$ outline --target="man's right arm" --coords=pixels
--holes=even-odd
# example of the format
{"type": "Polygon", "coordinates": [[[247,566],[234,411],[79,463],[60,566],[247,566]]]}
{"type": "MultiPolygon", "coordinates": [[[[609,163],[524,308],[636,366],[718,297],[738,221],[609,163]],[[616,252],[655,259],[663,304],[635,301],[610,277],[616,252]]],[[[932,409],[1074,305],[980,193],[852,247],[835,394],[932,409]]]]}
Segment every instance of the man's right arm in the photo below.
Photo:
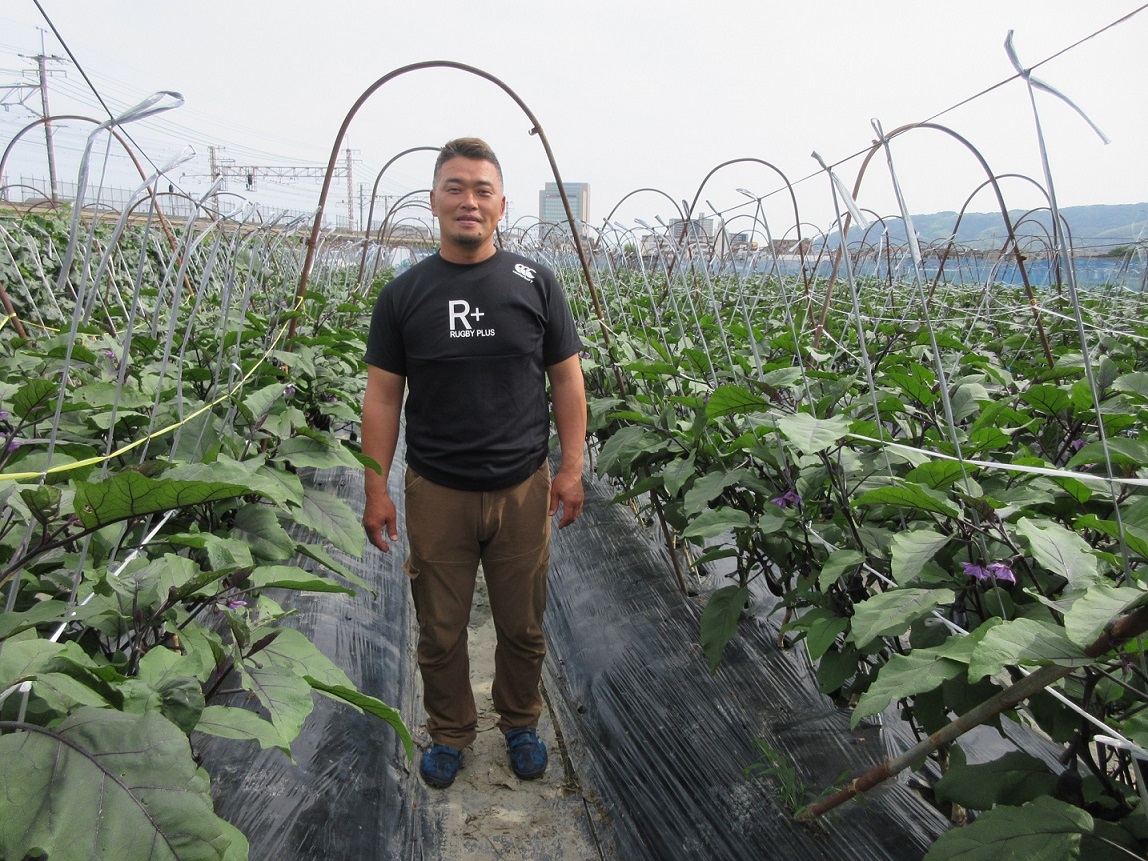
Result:
{"type": "Polygon", "coordinates": [[[362,415],[362,452],[380,465],[381,473],[369,467],[365,470],[364,482],[366,501],[362,521],[368,540],[382,551],[389,551],[388,537],[392,543],[398,539],[396,508],[388,493],[388,477],[397,447],[405,383],[405,377],[369,365],[362,415]]]}

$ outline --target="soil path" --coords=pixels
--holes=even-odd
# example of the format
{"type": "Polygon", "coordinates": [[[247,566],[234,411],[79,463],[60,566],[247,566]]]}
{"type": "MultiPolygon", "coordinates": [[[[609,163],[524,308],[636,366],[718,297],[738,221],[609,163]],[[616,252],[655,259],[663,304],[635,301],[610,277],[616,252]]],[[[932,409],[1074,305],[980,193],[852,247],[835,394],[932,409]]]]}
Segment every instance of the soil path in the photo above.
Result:
{"type": "MultiPolygon", "coordinates": [[[[564,755],[554,719],[547,707],[538,730],[550,753],[550,765],[542,778],[532,781],[519,780],[511,771],[502,734],[496,726],[498,717],[491,702],[495,632],[483,580],[480,574],[469,629],[471,675],[479,717],[477,740],[464,751],[462,767],[454,784],[446,790],[426,790],[425,800],[441,816],[443,844],[439,848],[443,859],[522,861],[601,861],[593,830],[598,815],[583,799],[577,780],[564,755]]],[[[424,749],[431,742],[421,726],[414,740],[424,749]]],[[[417,761],[412,767],[412,779],[417,781],[417,761]]]]}

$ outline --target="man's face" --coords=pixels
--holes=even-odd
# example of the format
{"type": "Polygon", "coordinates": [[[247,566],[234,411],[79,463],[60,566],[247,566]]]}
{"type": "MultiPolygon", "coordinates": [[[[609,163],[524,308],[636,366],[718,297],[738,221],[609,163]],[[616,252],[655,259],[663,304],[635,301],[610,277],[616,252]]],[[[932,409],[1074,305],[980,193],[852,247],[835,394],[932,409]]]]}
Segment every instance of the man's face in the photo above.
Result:
{"type": "Polygon", "coordinates": [[[443,249],[449,253],[456,250],[465,255],[487,246],[505,210],[506,201],[497,169],[491,162],[456,156],[442,164],[430,195],[432,213],[440,220],[443,249]]]}

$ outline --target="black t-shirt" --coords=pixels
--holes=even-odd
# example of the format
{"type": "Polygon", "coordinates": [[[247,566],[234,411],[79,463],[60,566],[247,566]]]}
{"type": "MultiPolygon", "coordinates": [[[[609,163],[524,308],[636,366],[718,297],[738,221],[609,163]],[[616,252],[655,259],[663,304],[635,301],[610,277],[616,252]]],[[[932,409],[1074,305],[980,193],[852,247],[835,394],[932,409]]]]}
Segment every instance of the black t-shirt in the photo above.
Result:
{"type": "Polygon", "coordinates": [[[367,363],[407,378],[406,425],[407,461],[416,472],[435,483],[462,490],[494,490],[513,486],[529,477],[545,459],[549,434],[549,411],[545,391],[545,369],[574,355],[582,348],[570,310],[555,273],[529,259],[502,250],[478,264],[452,264],[435,253],[395,278],[380,291],[374,309],[365,357],[367,363]]]}

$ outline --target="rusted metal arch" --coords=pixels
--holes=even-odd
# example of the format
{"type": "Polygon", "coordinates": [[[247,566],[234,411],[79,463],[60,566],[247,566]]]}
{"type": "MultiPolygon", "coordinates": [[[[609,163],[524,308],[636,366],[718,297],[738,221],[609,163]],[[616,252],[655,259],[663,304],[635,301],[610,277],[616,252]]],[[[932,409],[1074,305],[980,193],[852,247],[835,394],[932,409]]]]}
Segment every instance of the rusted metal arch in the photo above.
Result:
{"type": "MultiPolygon", "coordinates": [[[[988,177],[987,182],[993,189],[1007,232],[1007,242],[1012,245],[1017,264],[1046,358],[1050,368],[1055,364],[1038,308],[1035,295],[1024,266],[1023,257],[1017,249],[1015,231],[996,176],[979,150],[966,138],[954,130],[940,124],[929,122],[923,122],[903,125],[886,134],[883,141],[875,141],[864,158],[852,191],[854,198],[858,197],[866,169],[874,156],[883,149],[884,143],[911,130],[920,129],[932,129],[948,135],[963,145],[973,155],[988,177]]],[[[814,346],[818,347],[841,258],[840,248],[837,253],[820,318],[814,333],[814,346]]],[[[851,215],[847,214],[842,227],[842,243],[851,221],[851,215]]]]}
{"type": "MultiPolygon", "coordinates": [[[[531,122],[530,134],[539,136],[556,182],[573,236],[583,273],[592,298],[605,346],[612,356],[612,343],[604,318],[599,297],[584,250],[577,232],[571,206],[552,149],[539,121],[527,105],[509,86],[493,75],[476,67],[449,60],[432,60],[403,66],[383,76],[367,88],[347,113],[333,143],[327,170],[324,177],[317,210],[311,234],[307,241],[307,251],[296,295],[296,307],[302,307],[311,268],[314,262],[314,252],[321,226],[322,216],[342,144],[350,123],[364,103],[379,89],[388,82],[406,73],[434,68],[450,68],[478,76],[496,85],[511,97],[531,122]]],[[[626,391],[620,371],[612,357],[620,390],[626,391]]],[[[292,319],[288,338],[293,340],[297,326],[297,317],[292,319]]]]}
{"type": "MultiPolygon", "coordinates": [[[[1037,181],[1026,175],[1014,173],[999,174],[983,182],[974,189],[967,198],[957,216],[949,242],[954,243],[962,220],[973,200],[987,184],[988,186],[994,177],[998,182],[1003,179],[1022,179],[1035,186],[1048,202],[1051,210],[1051,203],[1047,192],[1037,181]]],[[[949,248],[947,247],[941,257],[937,275],[930,289],[928,297],[931,302],[949,253],[949,248]]],[[[1008,250],[1009,239],[1002,248],[999,256],[1003,256],[1008,250]]],[[[1019,226],[1019,222],[1014,228],[1019,226]]],[[[1015,236],[1013,240],[1015,245],[1015,236]]]]}
{"type": "MultiPolygon", "coordinates": [[[[33,121],[19,131],[9,142],[0,158],[0,177],[2,177],[11,151],[24,135],[38,126],[51,122],[72,120],[92,123],[98,126],[104,124],[93,118],[80,115],[58,115],[49,117],[43,117],[33,121]]],[[[147,175],[132,149],[114,127],[109,126],[107,130],[123,148],[133,163],[142,179],[147,180],[147,175]]]]}
{"type": "MultiPolygon", "coordinates": [[[[9,142],[0,158],[0,177],[4,176],[4,170],[11,152],[14,147],[26,133],[45,123],[71,120],[91,123],[98,126],[104,126],[104,123],[94,118],[81,115],[58,115],[38,118],[20,130],[9,142]]],[[[121,146],[131,160],[142,180],[147,180],[147,174],[133,150],[113,125],[105,128],[121,146]]],[[[160,207],[155,189],[149,184],[148,189],[160,223],[169,244],[174,252],[176,247],[176,240],[169,224],[160,207]]],[[[19,321],[13,317],[14,324],[20,329],[19,321]]],[[[53,201],[54,207],[57,201],[53,201]]]]}
{"type": "Polygon", "coordinates": [[[651,187],[642,187],[629,192],[619,199],[604,220],[607,224],[611,223],[614,215],[619,207],[628,199],[637,194],[645,192],[651,192],[662,195],[668,199],[678,213],[683,221],[687,218],[678,203],[673,197],[663,190],[651,187]]]}
{"type": "MultiPolygon", "coordinates": [[[[700,198],[705,185],[716,172],[725,167],[739,163],[755,163],[766,167],[778,174],[788,191],[794,214],[794,224],[797,229],[797,245],[802,264],[802,269],[806,292],[809,288],[809,277],[806,270],[801,231],[801,222],[798,205],[793,185],[784,172],[768,161],[755,157],[741,157],[723,162],[711,169],[703,178],[695,194],[686,211],[685,220],[688,222],[700,198]]],[[[761,198],[757,198],[759,206],[761,198]]]]}
{"type": "MultiPolygon", "coordinates": [[[[394,214],[400,209],[406,206],[409,199],[419,195],[428,193],[430,189],[417,189],[398,198],[386,212],[378,232],[376,241],[381,247],[385,241],[387,229],[394,214]]],[[[370,277],[372,284],[378,270],[379,258],[376,254],[370,277]]],[[[362,288],[362,266],[354,294],[360,295],[362,288]]],[[[366,243],[364,243],[363,259],[365,260],[366,248],[366,243]]],[[[428,208],[430,204],[425,204],[428,208]]]]}
{"type": "MultiPolygon", "coordinates": [[[[364,230],[364,236],[369,237],[375,206],[378,187],[385,172],[394,162],[407,155],[417,152],[438,152],[440,147],[426,146],[419,146],[406,149],[398,153],[386,162],[376,175],[372,188],[366,223],[364,230]]],[[[368,248],[368,244],[364,242],[356,283],[355,292],[357,293],[362,284],[362,280],[365,267],[368,248]]]]}

